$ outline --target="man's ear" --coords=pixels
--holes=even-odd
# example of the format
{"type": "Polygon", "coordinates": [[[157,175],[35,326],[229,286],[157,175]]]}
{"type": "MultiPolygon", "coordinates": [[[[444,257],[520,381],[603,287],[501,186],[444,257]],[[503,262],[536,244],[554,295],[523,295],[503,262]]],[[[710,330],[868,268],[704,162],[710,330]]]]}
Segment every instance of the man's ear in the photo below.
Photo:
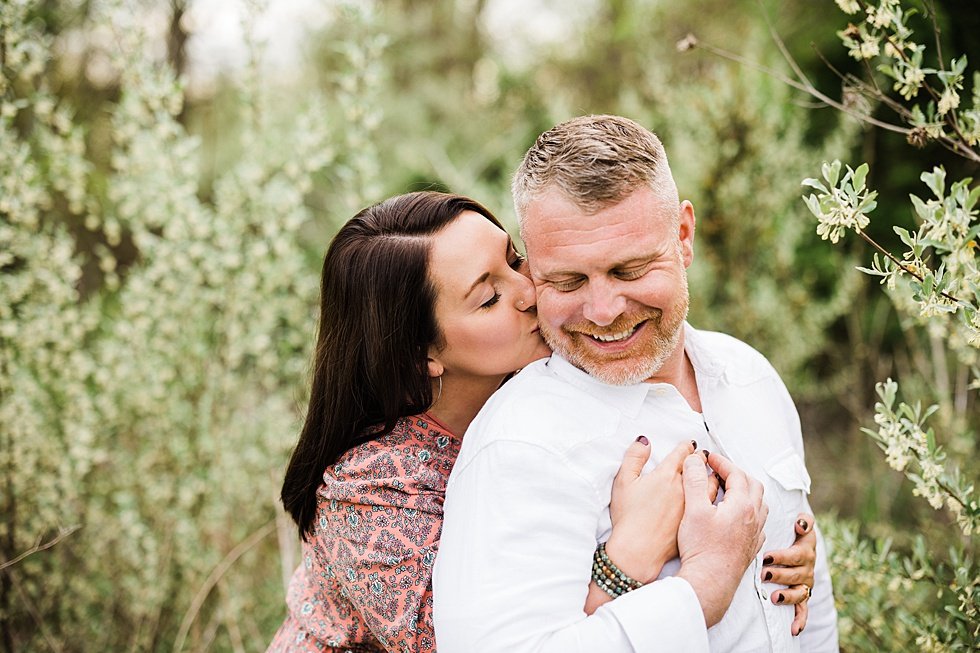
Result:
{"type": "Polygon", "coordinates": [[[695,215],[692,203],[685,199],[680,206],[678,234],[682,257],[685,268],[689,267],[693,261],[694,253],[695,215]]]}

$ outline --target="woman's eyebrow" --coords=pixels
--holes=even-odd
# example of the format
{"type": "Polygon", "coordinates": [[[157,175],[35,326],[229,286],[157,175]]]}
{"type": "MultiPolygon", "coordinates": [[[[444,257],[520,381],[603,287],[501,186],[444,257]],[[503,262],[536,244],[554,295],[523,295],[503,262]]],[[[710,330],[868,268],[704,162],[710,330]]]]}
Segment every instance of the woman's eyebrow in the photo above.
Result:
{"type": "Polygon", "coordinates": [[[464,296],[464,300],[481,284],[487,281],[490,275],[489,271],[482,274],[472,285],[469,289],[464,296]]]}

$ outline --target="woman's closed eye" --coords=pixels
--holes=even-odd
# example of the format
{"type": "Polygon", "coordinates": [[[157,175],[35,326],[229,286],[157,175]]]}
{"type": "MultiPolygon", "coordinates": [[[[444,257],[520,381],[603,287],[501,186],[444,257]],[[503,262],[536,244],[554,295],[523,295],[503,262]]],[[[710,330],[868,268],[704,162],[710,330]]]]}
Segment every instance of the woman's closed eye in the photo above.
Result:
{"type": "Polygon", "coordinates": [[[501,297],[500,293],[495,290],[491,298],[490,298],[485,302],[480,307],[485,309],[491,307],[498,302],[501,297]]]}
{"type": "Polygon", "coordinates": [[[526,262],[526,257],[514,251],[513,257],[509,264],[511,268],[515,270],[519,270],[526,262]]]}

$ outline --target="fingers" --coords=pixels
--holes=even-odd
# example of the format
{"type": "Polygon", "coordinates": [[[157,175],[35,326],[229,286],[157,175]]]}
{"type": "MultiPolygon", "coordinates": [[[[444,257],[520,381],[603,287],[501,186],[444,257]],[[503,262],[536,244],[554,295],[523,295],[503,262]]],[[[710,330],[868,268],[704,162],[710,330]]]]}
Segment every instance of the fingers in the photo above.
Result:
{"type": "Polygon", "coordinates": [[[776,565],[788,567],[806,566],[812,569],[816,558],[816,534],[812,529],[804,535],[798,535],[795,543],[788,548],[767,552],[764,558],[764,565],[776,565]]]}
{"type": "Polygon", "coordinates": [[[797,535],[800,536],[805,535],[811,532],[815,522],[813,515],[812,514],[800,512],[797,517],[794,528],[797,535]]]}
{"type": "Polygon", "coordinates": [[[619,470],[614,481],[615,483],[620,484],[626,483],[634,480],[639,477],[645,464],[649,458],[651,449],[647,438],[641,435],[628,447],[625,453],[619,470]]]}
{"type": "Polygon", "coordinates": [[[793,605],[802,603],[808,600],[810,596],[810,591],[808,586],[801,584],[774,591],[770,596],[771,603],[778,605],[793,605]]]}
{"type": "Polygon", "coordinates": [[[696,450],[697,446],[697,442],[693,440],[688,442],[683,442],[679,444],[658,464],[657,468],[668,470],[675,473],[681,473],[685,458],[696,450]]]}
{"type": "Polygon", "coordinates": [[[764,560],[764,565],[777,565],[789,567],[802,566],[813,566],[816,558],[815,546],[816,542],[815,536],[811,533],[802,538],[795,544],[785,549],[776,550],[766,553],[764,560]]]}
{"type": "Polygon", "coordinates": [[[766,566],[762,568],[761,577],[763,581],[787,586],[791,586],[805,584],[812,587],[814,580],[813,568],[805,566],[787,567],[776,567],[766,566]]]}
{"type": "Polygon", "coordinates": [[[794,620],[791,625],[791,632],[793,636],[797,636],[802,633],[806,624],[808,617],[808,600],[801,603],[795,604],[795,613],[794,620]]]}
{"type": "Polygon", "coordinates": [[[708,476],[704,468],[705,458],[701,453],[694,453],[687,456],[683,462],[683,472],[682,476],[685,498],[685,510],[690,510],[696,507],[710,506],[706,501],[708,494],[708,476]]]}
{"type": "Polygon", "coordinates": [[[707,479],[708,499],[712,504],[716,501],[720,485],[720,480],[717,474],[711,473],[707,479]]]}
{"type": "Polygon", "coordinates": [[[750,501],[761,502],[764,491],[763,485],[746,474],[726,457],[712,451],[708,457],[708,463],[719,476],[726,492],[733,490],[737,492],[746,491],[750,501]]]}

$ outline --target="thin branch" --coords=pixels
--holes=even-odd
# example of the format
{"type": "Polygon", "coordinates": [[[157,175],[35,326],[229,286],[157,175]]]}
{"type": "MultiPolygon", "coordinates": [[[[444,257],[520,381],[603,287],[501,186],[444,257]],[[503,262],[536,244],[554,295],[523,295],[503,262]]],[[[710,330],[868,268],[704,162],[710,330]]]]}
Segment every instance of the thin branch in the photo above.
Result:
{"type": "Polygon", "coordinates": [[[815,88],[788,77],[768,67],[731,52],[698,41],[698,46],[716,55],[736,62],[769,75],[778,80],[792,87],[809,94],[830,106],[857,119],[886,130],[908,135],[911,129],[878,120],[860,112],[855,111],[840,102],[829,97],[815,88]]]}
{"type": "Polygon", "coordinates": [[[771,37],[776,44],[780,52],[784,59],[791,68],[799,80],[806,88],[810,89],[815,88],[787,49],[784,42],[776,31],[762,3],[762,0],[759,0],[759,5],[768,28],[771,37]]]}
{"type": "Polygon", "coordinates": [[[935,0],[929,0],[929,9],[931,21],[933,25],[933,30],[936,48],[940,69],[945,72],[944,60],[941,43],[941,30],[938,24],[935,4],[935,0]]]}
{"type": "Polygon", "coordinates": [[[183,618],[173,648],[174,653],[179,653],[182,649],[192,625],[211,591],[235,562],[243,555],[258,544],[276,528],[276,523],[274,519],[267,523],[233,548],[218,564],[212,571],[194,597],[183,618]]]}
{"type": "Polygon", "coordinates": [[[18,563],[29,556],[41,551],[46,550],[54,546],[67,536],[78,530],[80,526],[76,525],[71,527],[61,530],[58,535],[48,542],[41,544],[41,536],[38,536],[33,546],[15,558],[11,560],[0,563],[0,570],[3,570],[18,563]]]}
{"type": "MultiPolygon", "coordinates": [[[[884,248],[859,228],[855,228],[856,232],[867,242],[873,246],[877,251],[892,261],[905,272],[921,282],[925,281],[923,276],[914,271],[890,252],[884,248]]],[[[941,295],[955,304],[965,305],[965,302],[940,290],[941,295]]]]}
{"type": "MultiPolygon", "coordinates": [[[[910,119],[912,114],[906,107],[884,93],[878,86],[872,75],[872,80],[874,83],[874,91],[869,90],[870,86],[861,80],[850,74],[845,74],[841,72],[811,43],[811,47],[827,68],[833,72],[844,84],[849,84],[853,88],[877,101],[881,102],[890,108],[901,117],[906,120],[910,119]]],[[[867,65],[867,59],[862,61],[867,65]]]]}

